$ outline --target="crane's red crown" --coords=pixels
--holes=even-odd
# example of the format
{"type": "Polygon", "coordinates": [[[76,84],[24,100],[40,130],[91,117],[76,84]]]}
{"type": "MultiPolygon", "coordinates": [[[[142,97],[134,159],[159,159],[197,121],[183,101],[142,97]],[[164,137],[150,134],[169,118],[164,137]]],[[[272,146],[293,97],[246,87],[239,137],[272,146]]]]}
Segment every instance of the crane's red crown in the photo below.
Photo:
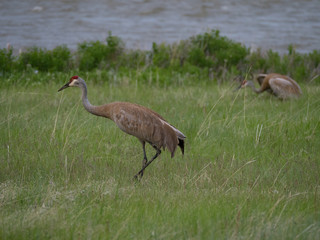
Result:
{"type": "Polygon", "coordinates": [[[245,85],[247,82],[247,80],[244,80],[242,83],[242,85],[245,85]]]}
{"type": "Polygon", "coordinates": [[[69,82],[71,83],[74,79],[78,79],[80,77],[76,76],[73,76],[71,77],[69,82]]]}

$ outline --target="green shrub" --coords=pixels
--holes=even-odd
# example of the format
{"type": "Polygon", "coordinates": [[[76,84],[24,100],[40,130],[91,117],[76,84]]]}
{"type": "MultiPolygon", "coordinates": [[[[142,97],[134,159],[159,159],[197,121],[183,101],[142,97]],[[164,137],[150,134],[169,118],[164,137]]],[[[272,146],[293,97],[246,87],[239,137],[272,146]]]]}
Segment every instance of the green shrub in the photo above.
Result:
{"type": "Polygon", "coordinates": [[[313,50],[312,52],[308,54],[308,57],[311,69],[312,68],[320,68],[320,50],[313,50]]]}
{"type": "Polygon", "coordinates": [[[127,52],[122,54],[120,60],[119,58],[120,65],[130,68],[134,69],[138,69],[144,67],[149,64],[148,60],[150,57],[150,52],[139,50],[128,50],[127,52]]]}
{"type": "Polygon", "coordinates": [[[216,70],[220,66],[225,66],[230,67],[230,66],[239,64],[241,61],[245,61],[245,59],[248,53],[248,49],[240,44],[233,41],[225,37],[220,36],[219,30],[212,30],[211,32],[207,32],[203,34],[195,36],[190,39],[192,44],[192,49],[189,56],[189,60],[192,62],[196,61],[196,59],[203,59],[203,55],[200,54],[199,49],[201,50],[206,57],[207,61],[201,61],[206,65],[212,62],[207,59],[213,59],[213,66],[216,70]],[[192,57],[196,57],[197,58],[191,61],[192,57]]]}
{"type": "Polygon", "coordinates": [[[107,68],[111,66],[114,67],[116,61],[123,52],[123,44],[120,38],[112,36],[110,32],[106,40],[106,44],[102,42],[98,41],[85,42],[78,45],[79,65],[79,69],[83,71],[88,71],[92,70],[96,68],[107,68]]]}
{"type": "Polygon", "coordinates": [[[51,51],[52,59],[52,65],[51,70],[54,71],[66,71],[72,68],[71,57],[71,53],[69,49],[65,46],[58,46],[51,51]]]}
{"type": "Polygon", "coordinates": [[[153,65],[160,67],[165,68],[169,67],[171,62],[171,51],[170,46],[168,46],[163,43],[159,44],[159,45],[154,42],[152,46],[152,59],[153,65]]]}
{"type": "Polygon", "coordinates": [[[79,63],[79,69],[82,71],[89,71],[97,67],[100,62],[105,58],[106,54],[106,45],[98,41],[92,42],[94,41],[90,42],[84,42],[78,45],[79,63]]]}
{"type": "Polygon", "coordinates": [[[206,55],[202,48],[197,47],[193,47],[190,51],[187,60],[193,65],[200,67],[209,67],[214,65],[214,61],[207,56],[206,55]]]}
{"type": "Polygon", "coordinates": [[[212,30],[172,44],[160,43],[162,44],[153,43],[151,50],[125,49],[123,41],[109,32],[108,36],[104,42],[96,41],[79,43],[77,50],[72,53],[66,46],[59,46],[51,50],[36,47],[30,48],[18,56],[14,56],[12,49],[0,49],[0,77],[2,82],[11,83],[18,81],[11,73],[30,75],[29,81],[39,82],[38,78],[30,76],[39,72],[46,73],[75,71],[79,74],[88,75],[92,74],[96,76],[96,81],[110,81],[117,84],[119,78],[124,78],[126,82],[133,77],[138,81],[166,85],[183,81],[182,78],[187,78],[189,82],[199,83],[214,80],[220,82],[234,79],[235,76],[251,73],[267,73],[274,72],[288,75],[298,81],[311,81],[318,82],[320,73],[320,51],[316,50],[307,54],[297,53],[293,45],[288,46],[288,52],[282,55],[272,50],[263,53],[260,49],[249,54],[249,49],[240,44],[220,35],[220,31],[212,30]]]}
{"type": "Polygon", "coordinates": [[[42,71],[48,71],[52,72],[55,71],[59,71],[59,72],[68,70],[69,66],[71,63],[71,54],[69,49],[65,46],[59,46],[52,50],[48,50],[36,47],[29,48],[26,52],[21,53],[19,57],[18,64],[20,70],[25,70],[30,67],[37,70],[42,71]]]}
{"type": "Polygon", "coordinates": [[[4,49],[0,49],[0,73],[1,71],[2,75],[5,75],[5,73],[9,73],[13,70],[14,64],[15,57],[14,59],[13,55],[13,51],[12,48],[6,49],[5,47],[4,49]]]}
{"type": "Polygon", "coordinates": [[[113,36],[111,32],[109,32],[108,35],[107,40],[106,38],[108,52],[107,56],[108,60],[116,60],[117,57],[123,53],[124,48],[124,44],[122,40],[118,37],[117,36],[113,36]]]}
{"type": "Polygon", "coordinates": [[[266,72],[266,71],[268,68],[268,63],[266,58],[264,57],[262,51],[261,53],[261,49],[259,49],[256,51],[251,53],[248,57],[248,65],[252,67],[251,68],[259,72],[266,72]]]}

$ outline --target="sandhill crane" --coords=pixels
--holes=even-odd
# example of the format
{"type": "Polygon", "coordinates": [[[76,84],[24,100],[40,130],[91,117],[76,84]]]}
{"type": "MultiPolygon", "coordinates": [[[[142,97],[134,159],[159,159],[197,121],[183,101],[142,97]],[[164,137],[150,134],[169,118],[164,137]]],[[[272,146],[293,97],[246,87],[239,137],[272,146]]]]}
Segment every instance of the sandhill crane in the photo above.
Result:
{"type": "Polygon", "coordinates": [[[115,122],[118,127],[123,131],[138,138],[142,144],[143,154],[142,168],[134,177],[136,180],[140,174],[140,178],[142,178],[145,168],[161,154],[161,148],[163,149],[167,148],[170,152],[172,158],[178,145],[181,149],[183,155],[184,153],[184,147],[185,135],[176,128],[168,123],[162,116],[150,109],[139,105],[127,102],[114,102],[99,106],[91,105],[87,97],[87,87],[85,81],[81,78],[77,76],[72,76],[70,81],[60,88],[57,92],[69,87],[78,87],[82,89],[82,102],[85,109],[89,112],[95,115],[107,118],[115,122]],[[146,142],[150,144],[156,151],[156,153],[149,162],[147,159],[145,145],[146,142]]]}
{"type": "Polygon", "coordinates": [[[244,80],[239,87],[239,89],[244,87],[249,86],[257,93],[261,93],[265,91],[267,91],[272,94],[281,99],[285,99],[295,97],[299,97],[302,93],[300,86],[298,85],[296,81],[287,76],[275,73],[272,73],[268,74],[259,74],[256,78],[261,88],[257,89],[256,89],[253,82],[251,81],[244,80]]]}

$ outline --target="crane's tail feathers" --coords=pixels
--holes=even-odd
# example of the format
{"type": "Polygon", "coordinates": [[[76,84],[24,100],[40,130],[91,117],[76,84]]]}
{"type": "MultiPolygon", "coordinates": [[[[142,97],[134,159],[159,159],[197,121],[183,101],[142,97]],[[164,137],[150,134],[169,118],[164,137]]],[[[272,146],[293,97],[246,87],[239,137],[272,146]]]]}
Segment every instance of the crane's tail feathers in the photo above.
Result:
{"type": "Polygon", "coordinates": [[[183,133],[178,130],[179,129],[174,128],[175,131],[177,135],[178,139],[178,145],[180,148],[183,155],[184,155],[184,141],[186,137],[183,133]]]}
{"type": "Polygon", "coordinates": [[[185,139],[186,137],[183,133],[176,129],[175,130],[177,134],[177,137],[180,139],[185,139]]]}
{"type": "Polygon", "coordinates": [[[176,128],[165,121],[162,122],[164,123],[163,125],[166,133],[165,140],[163,146],[168,148],[168,149],[171,153],[171,157],[174,157],[174,154],[177,146],[179,146],[181,149],[183,155],[184,153],[184,140],[186,137],[183,133],[176,128]]]}
{"type": "Polygon", "coordinates": [[[183,156],[184,154],[184,139],[182,139],[178,138],[179,142],[178,145],[180,148],[183,156]]]}
{"type": "Polygon", "coordinates": [[[174,126],[170,125],[174,130],[175,131],[178,138],[181,139],[185,139],[186,137],[183,133],[176,128],[174,126]]]}

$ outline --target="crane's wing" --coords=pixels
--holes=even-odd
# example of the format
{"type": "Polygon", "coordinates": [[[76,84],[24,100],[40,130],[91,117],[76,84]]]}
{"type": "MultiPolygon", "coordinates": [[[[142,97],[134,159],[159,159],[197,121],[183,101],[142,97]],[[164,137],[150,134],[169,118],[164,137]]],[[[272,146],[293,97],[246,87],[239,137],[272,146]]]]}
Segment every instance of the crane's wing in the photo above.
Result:
{"type": "Polygon", "coordinates": [[[269,83],[270,87],[273,91],[275,95],[281,98],[286,98],[291,96],[295,94],[296,90],[295,91],[296,87],[294,83],[293,85],[293,82],[283,78],[279,77],[273,77],[275,78],[270,78],[269,83]]]}
{"type": "Polygon", "coordinates": [[[167,122],[162,116],[155,112],[145,107],[138,105],[130,103],[122,103],[118,102],[120,103],[115,103],[114,107],[112,120],[116,123],[119,128],[125,132],[136,137],[143,142],[147,142],[159,148],[167,148],[171,152],[171,156],[173,156],[176,148],[179,144],[180,148],[183,144],[179,141],[185,139],[184,134],[174,127],[167,122]]]}

